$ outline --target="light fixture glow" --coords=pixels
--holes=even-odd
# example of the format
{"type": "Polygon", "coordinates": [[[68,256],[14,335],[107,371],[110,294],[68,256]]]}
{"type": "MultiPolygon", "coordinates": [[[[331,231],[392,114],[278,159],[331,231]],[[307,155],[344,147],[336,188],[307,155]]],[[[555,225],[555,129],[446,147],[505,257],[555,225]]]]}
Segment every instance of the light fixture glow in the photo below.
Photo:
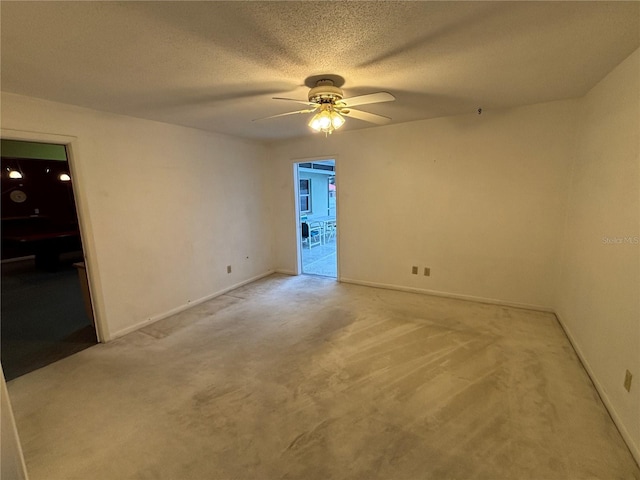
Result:
{"type": "Polygon", "coordinates": [[[331,115],[331,119],[334,130],[339,128],[345,123],[345,119],[338,113],[332,110],[331,115]]]}
{"type": "Polygon", "coordinates": [[[329,129],[332,123],[331,121],[331,117],[329,112],[325,110],[325,111],[321,112],[318,119],[319,123],[319,126],[322,131],[329,129]]]}
{"type": "Polygon", "coordinates": [[[59,177],[58,177],[60,181],[67,182],[71,180],[71,178],[67,173],[64,173],[60,174],[59,177]]]}
{"type": "Polygon", "coordinates": [[[333,109],[333,105],[329,104],[323,104],[321,107],[322,110],[314,116],[309,123],[309,126],[316,131],[325,133],[326,134],[330,134],[335,130],[341,127],[345,123],[345,119],[337,112],[333,109]]]}
{"type": "Polygon", "coordinates": [[[22,179],[23,177],[23,176],[19,171],[15,170],[10,170],[9,173],[9,178],[14,179],[22,179]]]}

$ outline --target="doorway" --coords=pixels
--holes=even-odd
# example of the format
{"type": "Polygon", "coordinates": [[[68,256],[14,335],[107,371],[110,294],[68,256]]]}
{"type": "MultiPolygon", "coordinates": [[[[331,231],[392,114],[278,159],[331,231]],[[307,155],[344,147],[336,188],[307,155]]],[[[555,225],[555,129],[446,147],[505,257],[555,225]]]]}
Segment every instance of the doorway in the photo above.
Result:
{"type": "Polygon", "coordinates": [[[296,205],[296,210],[299,220],[298,225],[300,230],[298,251],[302,273],[337,278],[337,245],[338,241],[337,202],[336,164],[335,159],[323,159],[299,163],[295,163],[295,181],[297,186],[296,205]]]}
{"type": "Polygon", "coordinates": [[[80,235],[71,173],[65,145],[7,140],[3,139],[0,172],[2,198],[0,204],[2,224],[0,334],[1,360],[6,378],[10,380],[96,344],[97,338],[84,262],[84,252],[80,235]]]}

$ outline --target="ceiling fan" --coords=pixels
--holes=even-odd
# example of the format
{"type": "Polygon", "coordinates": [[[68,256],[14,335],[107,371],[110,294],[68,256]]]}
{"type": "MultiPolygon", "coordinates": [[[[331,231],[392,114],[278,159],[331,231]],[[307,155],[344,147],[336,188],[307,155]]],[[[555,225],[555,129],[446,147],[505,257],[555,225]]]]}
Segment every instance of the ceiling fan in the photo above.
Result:
{"type": "Polygon", "coordinates": [[[351,108],[360,105],[394,101],[395,97],[391,94],[384,91],[347,98],[344,98],[343,92],[340,87],[344,84],[344,79],[337,75],[325,74],[307,78],[304,83],[311,88],[308,94],[308,101],[278,97],[272,97],[276,100],[282,100],[304,104],[309,108],[270,116],[257,120],[261,120],[297,114],[315,113],[308,124],[313,130],[330,134],[336,129],[340,128],[345,122],[345,117],[350,117],[380,125],[388,124],[392,118],[351,108]]]}

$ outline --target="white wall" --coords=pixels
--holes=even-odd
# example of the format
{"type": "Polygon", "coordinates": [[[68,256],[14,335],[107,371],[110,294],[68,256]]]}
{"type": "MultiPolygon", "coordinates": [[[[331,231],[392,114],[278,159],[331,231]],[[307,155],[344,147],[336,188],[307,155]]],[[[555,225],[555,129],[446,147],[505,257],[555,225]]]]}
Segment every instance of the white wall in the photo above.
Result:
{"type": "Polygon", "coordinates": [[[582,100],[581,121],[568,205],[561,278],[556,302],[558,315],[569,334],[613,415],[640,464],[640,330],[640,209],[640,51],[636,51],[605,78],[582,100]],[[623,381],[626,368],[634,374],[631,392],[624,390],[623,381]]]}
{"type": "Polygon", "coordinates": [[[270,271],[272,255],[268,232],[270,211],[266,204],[266,149],[261,144],[187,128],[111,114],[10,94],[2,94],[2,121],[3,135],[15,136],[13,130],[20,132],[19,138],[39,139],[50,134],[74,137],[71,148],[76,197],[85,228],[82,233],[94,288],[94,302],[106,339],[131,331],[147,321],[156,319],[207,297],[270,271]],[[226,274],[226,265],[232,265],[232,274],[226,274]]]}
{"type": "Polygon", "coordinates": [[[283,271],[295,271],[296,254],[291,163],[304,158],[335,158],[338,189],[339,257],[340,276],[342,280],[451,294],[546,308],[552,308],[556,272],[555,267],[575,134],[576,101],[564,101],[499,111],[430,120],[355,131],[339,131],[326,138],[320,135],[282,142],[272,146],[272,201],[279,214],[274,223],[276,234],[276,268],[283,271]],[[412,265],[431,267],[431,277],[411,275],[412,265]]]}

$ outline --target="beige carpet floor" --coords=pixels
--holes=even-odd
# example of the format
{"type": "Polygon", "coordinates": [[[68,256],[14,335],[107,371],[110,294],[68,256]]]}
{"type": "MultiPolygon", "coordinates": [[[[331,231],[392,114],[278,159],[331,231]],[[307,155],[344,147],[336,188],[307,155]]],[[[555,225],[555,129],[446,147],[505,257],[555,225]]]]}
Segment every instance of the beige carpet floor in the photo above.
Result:
{"type": "Polygon", "coordinates": [[[323,277],[273,275],[107,344],[98,345],[8,383],[31,480],[214,479],[640,479],[640,472],[554,316],[544,313],[337,283],[323,277]]]}

